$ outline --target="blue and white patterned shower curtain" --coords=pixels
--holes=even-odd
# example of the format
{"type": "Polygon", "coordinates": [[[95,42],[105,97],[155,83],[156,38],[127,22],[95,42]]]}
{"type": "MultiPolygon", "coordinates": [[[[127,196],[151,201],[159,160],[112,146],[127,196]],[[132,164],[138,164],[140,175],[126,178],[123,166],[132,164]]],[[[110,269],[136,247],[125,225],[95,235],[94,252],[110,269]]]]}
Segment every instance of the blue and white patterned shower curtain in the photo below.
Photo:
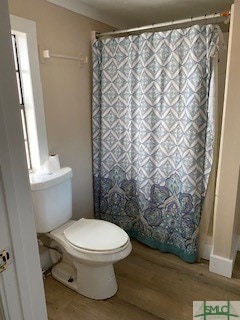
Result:
{"type": "Polygon", "coordinates": [[[117,38],[113,38],[96,41],[93,46],[93,154],[95,213],[96,217],[113,222],[127,231],[129,235],[150,246],[165,252],[175,253],[188,262],[195,262],[197,255],[200,215],[213,159],[213,120],[209,93],[211,74],[211,58],[218,48],[219,28],[213,25],[202,26],[196,25],[189,28],[117,38]]]}

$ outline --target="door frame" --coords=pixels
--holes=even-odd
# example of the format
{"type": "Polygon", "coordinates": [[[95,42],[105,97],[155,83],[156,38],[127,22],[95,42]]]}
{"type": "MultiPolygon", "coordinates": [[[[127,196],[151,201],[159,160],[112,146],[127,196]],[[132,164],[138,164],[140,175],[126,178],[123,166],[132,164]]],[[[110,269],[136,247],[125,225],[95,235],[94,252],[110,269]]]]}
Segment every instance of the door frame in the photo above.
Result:
{"type": "MultiPolygon", "coordinates": [[[[7,270],[0,274],[1,280],[8,284],[1,292],[3,307],[11,306],[14,302],[12,293],[15,292],[19,300],[22,311],[22,316],[19,314],[15,317],[14,313],[8,316],[10,310],[5,310],[5,317],[10,320],[47,320],[46,304],[40,262],[32,204],[24,146],[20,115],[18,105],[18,98],[12,48],[11,45],[9,13],[7,0],[0,0],[0,38],[1,44],[0,67],[0,104],[1,126],[0,148],[1,150],[0,158],[1,180],[4,191],[5,204],[8,228],[4,230],[9,236],[10,241],[9,245],[11,256],[11,263],[9,268],[14,273],[17,283],[13,283],[10,272],[7,270]]],[[[0,224],[0,231],[4,226],[0,224]]]]}
{"type": "Polygon", "coordinates": [[[209,271],[231,278],[237,252],[239,248],[240,203],[240,175],[239,171],[240,159],[239,147],[240,143],[240,114],[239,110],[240,92],[239,88],[240,76],[240,66],[239,62],[240,46],[239,34],[240,24],[240,0],[235,0],[231,7],[231,15],[226,75],[222,124],[218,169],[215,196],[214,221],[213,230],[213,249],[210,258],[209,271]]]}

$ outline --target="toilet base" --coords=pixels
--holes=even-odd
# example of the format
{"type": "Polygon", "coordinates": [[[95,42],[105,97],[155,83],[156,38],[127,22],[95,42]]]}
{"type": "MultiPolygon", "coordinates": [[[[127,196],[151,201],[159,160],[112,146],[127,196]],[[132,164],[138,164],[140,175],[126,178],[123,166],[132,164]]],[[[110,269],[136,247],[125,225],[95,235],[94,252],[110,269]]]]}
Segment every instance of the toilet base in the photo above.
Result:
{"type": "Polygon", "coordinates": [[[52,268],[51,272],[53,277],[54,278],[63,284],[75,291],[77,291],[77,276],[76,269],[72,266],[66,263],[62,262],[60,262],[52,268]]]}
{"type": "Polygon", "coordinates": [[[86,265],[73,261],[74,266],[64,262],[61,262],[52,268],[52,275],[54,278],[73,290],[89,298],[97,300],[102,300],[107,299],[111,297],[116,293],[118,288],[115,275],[114,269],[112,264],[105,265],[101,266],[92,266],[86,265]]]}

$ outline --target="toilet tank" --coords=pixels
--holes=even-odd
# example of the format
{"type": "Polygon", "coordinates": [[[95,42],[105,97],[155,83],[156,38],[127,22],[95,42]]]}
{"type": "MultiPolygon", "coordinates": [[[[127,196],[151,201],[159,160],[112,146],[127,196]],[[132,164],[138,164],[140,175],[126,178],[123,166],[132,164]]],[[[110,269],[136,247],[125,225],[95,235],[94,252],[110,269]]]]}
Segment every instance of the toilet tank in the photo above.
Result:
{"type": "Polygon", "coordinates": [[[38,233],[44,233],[49,232],[60,226],[69,220],[72,216],[72,188],[71,183],[72,173],[72,169],[66,167],[59,170],[51,174],[38,175],[34,174],[30,174],[30,183],[32,195],[33,207],[35,219],[36,229],[38,233]]]}

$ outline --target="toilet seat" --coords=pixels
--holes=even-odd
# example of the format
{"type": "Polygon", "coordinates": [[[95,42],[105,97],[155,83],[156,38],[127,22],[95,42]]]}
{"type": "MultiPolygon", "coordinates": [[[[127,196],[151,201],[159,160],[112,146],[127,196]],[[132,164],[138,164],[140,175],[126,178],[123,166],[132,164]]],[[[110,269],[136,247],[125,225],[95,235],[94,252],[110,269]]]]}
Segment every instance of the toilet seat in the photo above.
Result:
{"type": "Polygon", "coordinates": [[[69,244],[77,248],[89,251],[97,252],[101,252],[112,251],[125,246],[128,242],[129,238],[125,231],[119,227],[109,222],[101,220],[90,219],[86,219],[82,218],[72,224],[64,230],[64,235],[69,244]]]}

